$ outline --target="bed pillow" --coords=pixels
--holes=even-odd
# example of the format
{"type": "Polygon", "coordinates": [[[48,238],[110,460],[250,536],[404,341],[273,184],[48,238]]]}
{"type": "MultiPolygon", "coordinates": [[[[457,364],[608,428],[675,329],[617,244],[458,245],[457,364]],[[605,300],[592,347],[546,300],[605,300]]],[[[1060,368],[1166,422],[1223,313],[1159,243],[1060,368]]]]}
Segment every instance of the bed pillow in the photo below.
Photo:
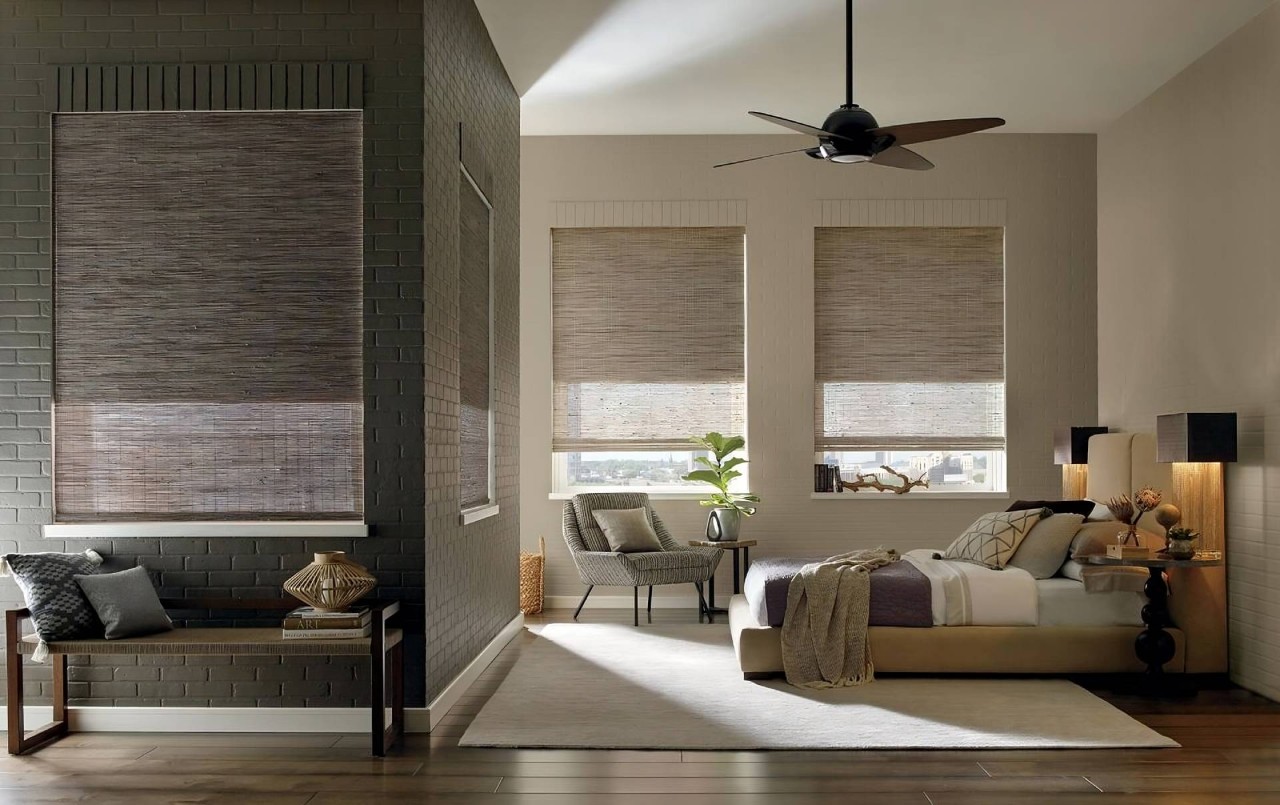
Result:
{"type": "Polygon", "coordinates": [[[1045,508],[1010,512],[995,512],[982,515],[949,546],[940,558],[975,563],[993,569],[1003,569],[1026,536],[1043,516],[1049,513],[1045,508]]]}
{"type": "MultiPolygon", "coordinates": [[[[1071,558],[1076,559],[1095,554],[1106,554],[1108,545],[1117,544],[1117,535],[1126,530],[1126,525],[1115,520],[1110,521],[1086,522],[1079,529],[1071,542],[1070,551],[1071,558]]],[[[1143,529],[1137,529],[1141,546],[1152,548],[1163,548],[1164,538],[1143,529]]]]}
{"type": "Polygon", "coordinates": [[[593,512],[596,522],[600,525],[612,551],[622,553],[663,551],[662,546],[644,508],[633,509],[597,510],[593,512]]]}
{"type": "Polygon", "coordinates": [[[76,575],[75,580],[90,602],[104,626],[106,640],[118,639],[172,630],[173,626],[160,601],[144,567],[139,566],[121,572],[95,575],[76,575]]]}
{"type": "Polygon", "coordinates": [[[47,654],[47,642],[98,636],[102,635],[102,626],[92,606],[75,581],[74,576],[96,574],[103,560],[96,551],[88,550],[80,553],[50,553],[8,554],[3,557],[4,568],[0,568],[0,574],[12,574],[22,592],[41,644],[33,658],[40,662],[47,654]]]}
{"type": "Polygon", "coordinates": [[[1027,534],[1008,562],[1009,566],[1021,568],[1037,579],[1051,578],[1057,573],[1067,559],[1073,539],[1084,522],[1084,515],[1077,513],[1056,513],[1038,521],[1027,534]]]}
{"type": "Polygon", "coordinates": [[[1147,569],[1138,567],[1114,566],[1098,566],[1086,565],[1070,558],[1062,566],[1060,575],[1082,582],[1087,593],[1124,592],[1143,593],[1145,584],[1150,575],[1147,569]]]}
{"type": "Polygon", "coordinates": [[[1086,522],[1115,521],[1115,517],[1111,513],[1106,504],[1098,501],[1089,500],[1088,502],[1093,506],[1092,511],[1086,515],[1086,522]]]}
{"type": "Polygon", "coordinates": [[[1093,510],[1095,505],[1092,501],[1086,500],[1017,500],[1005,510],[1009,512],[1025,510],[1046,508],[1055,514],[1079,514],[1083,518],[1088,517],[1093,510]]]}

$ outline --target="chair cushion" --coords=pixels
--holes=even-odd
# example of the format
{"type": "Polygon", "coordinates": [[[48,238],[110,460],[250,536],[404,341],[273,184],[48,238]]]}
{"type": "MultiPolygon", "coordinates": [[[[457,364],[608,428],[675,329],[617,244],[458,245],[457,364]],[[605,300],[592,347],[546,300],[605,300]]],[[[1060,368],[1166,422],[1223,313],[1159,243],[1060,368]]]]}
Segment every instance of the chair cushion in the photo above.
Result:
{"type": "Polygon", "coordinates": [[[603,530],[612,550],[621,553],[653,551],[662,551],[662,546],[644,508],[616,510],[595,509],[593,514],[603,530]]]}
{"type": "Polygon", "coordinates": [[[655,585],[704,581],[709,578],[714,568],[717,558],[701,551],[691,549],[685,550],[623,554],[632,566],[635,582],[639,585],[655,585]]]}
{"type": "Polygon", "coordinates": [[[649,509],[648,495],[641,493],[585,493],[572,496],[572,503],[580,532],[587,549],[591,551],[608,552],[612,550],[608,540],[594,515],[595,510],[613,510],[643,508],[649,509]]]}

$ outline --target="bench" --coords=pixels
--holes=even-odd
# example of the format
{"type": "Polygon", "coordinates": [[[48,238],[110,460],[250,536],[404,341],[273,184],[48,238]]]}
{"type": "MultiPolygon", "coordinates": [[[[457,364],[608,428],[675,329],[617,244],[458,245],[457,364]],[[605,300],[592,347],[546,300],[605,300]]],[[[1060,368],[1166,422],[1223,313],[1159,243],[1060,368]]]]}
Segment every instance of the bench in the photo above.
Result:
{"type": "MultiPolygon", "coordinates": [[[[8,665],[8,752],[13,755],[30,753],[69,734],[67,655],[96,656],[108,655],[229,656],[368,656],[371,664],[370,682],[372,755],[381,756],[402,737],[404,716],[403,673],[403,631],[387,624],[399,611],[399,603],[371,603],[373,631],[370,637],[351,639],[284,639],[281,627],[179,627],[169,632],[124,639],[83,639],[49,642],[48,647],[53,679],[53,722],[29,733],[25,731],[21,657],[35,652],[39,638],[21,633],[22,621],[31,619],[29,609],[15,609],[6,611],[6,654],[8,665]],[[389,722],[387,716],[387,694],[391,699],[389,722]]],[[[293,599],[160,599],[166,610],[199,612],[246,611],[284,613],[300,605],[293,599]]]]}

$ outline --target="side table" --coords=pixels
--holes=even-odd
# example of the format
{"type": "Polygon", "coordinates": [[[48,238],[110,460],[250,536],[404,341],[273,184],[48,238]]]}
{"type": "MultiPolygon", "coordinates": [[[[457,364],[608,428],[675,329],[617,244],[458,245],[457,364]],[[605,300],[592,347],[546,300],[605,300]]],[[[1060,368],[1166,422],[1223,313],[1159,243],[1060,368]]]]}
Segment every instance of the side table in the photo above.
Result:
{"type": "MultiPolygon", "coordinates": [[[[690,540],[688,544],[694,547],[708,547],[731,551],[733,555],[733,567],[732,590],[735,595],[741,593],[741,586],[744,575],[749,566],[749,549],[757,544],[756,540],[715,541],[705,540],[690,540]]],[[[713,622],[713,614],[727,614],[727,608],[719,608],[715,606],[714,574],[708,582],[708,621],[713,622]]]]}
{"type": "Polygon", "coordinates": [[[1224,561],[1220,552],[1201,552],[1193,559],[1176,559],[1154,552],[1148,555],[1121,557],[1094,555],[1088,557],[1088,562],[1093,565],[1139,567],[1148,568],[1149,576],[1143,590],[1148,602],[1142,609],[1141,616],[1146,628],[1135,639],[1135,652],[1139,660],[1146,664],[1147,691],[1156,695],[1166,695],[1175,691],[1164,674],[1163,667],[1175,654],[1176,646],[1172,637],[1164,628],[1172,624],[1168,608],[1168,587],[1164,578],[1166,568],[1195,568],[1221,566],[1224,561]]]}

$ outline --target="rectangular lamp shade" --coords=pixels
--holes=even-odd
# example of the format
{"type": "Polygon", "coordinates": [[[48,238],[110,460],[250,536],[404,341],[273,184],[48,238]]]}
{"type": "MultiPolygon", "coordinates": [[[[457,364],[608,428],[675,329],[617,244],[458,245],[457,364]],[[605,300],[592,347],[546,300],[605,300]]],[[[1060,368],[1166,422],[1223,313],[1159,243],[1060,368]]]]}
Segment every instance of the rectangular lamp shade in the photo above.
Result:
{"type": "Polygon", "coordinates": [[[1107,427],[1071,427],[1054,430],[1054,464],[1059,465],[1088,464],[1088,441],[1091,436],[1109,432],[1107,427]]]}
{"type": "Polygon", "coordinates": [[[1177,413],[1157,416],[1157,461],[1164,463],[1188,463],[1233,462],[1237,461],[1237,417],[1235,413],[1177,413]]]}

